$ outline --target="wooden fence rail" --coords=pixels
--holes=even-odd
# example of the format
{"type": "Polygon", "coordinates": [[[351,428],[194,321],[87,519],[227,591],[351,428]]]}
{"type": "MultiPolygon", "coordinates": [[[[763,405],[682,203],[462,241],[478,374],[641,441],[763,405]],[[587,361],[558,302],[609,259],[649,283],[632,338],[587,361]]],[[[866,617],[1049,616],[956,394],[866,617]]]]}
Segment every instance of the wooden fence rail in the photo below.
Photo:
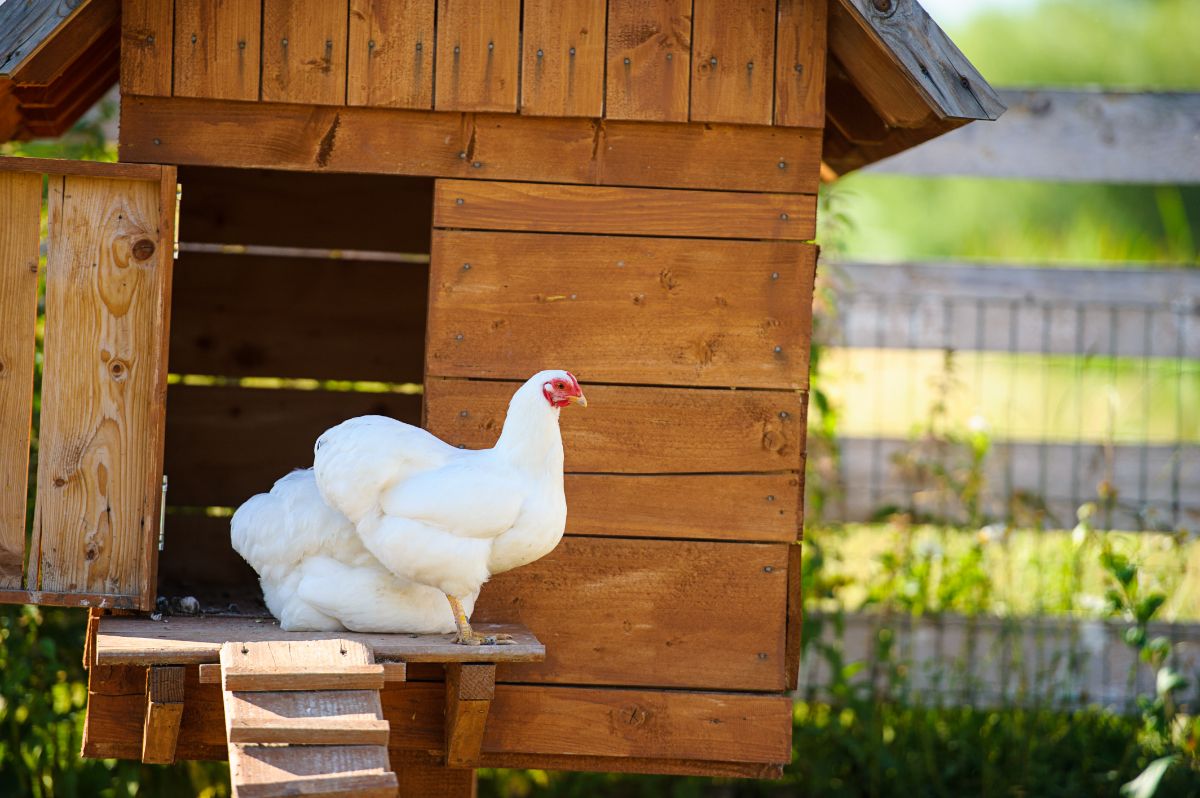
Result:
{"type": "MultiPolygon", "coordinates": [[[[848,613],[840,637],[833,622],[820,623],[820,635],[806,642],[798,688],[800,696],[828,698],[832,676],[820,649],[827,646],[840,647],[845,662],[867,663],[853,680],[881,696],[902,686],[909,697],[931,703],[980,706],[1036,706],[1059,709],[1097,705],[1128,712],[1135,707],[1136,697],[1155,695],[1155,673],[1121,638],[1129,624],[1115,621],[1056,618],[969,618],[961,616],[889,617],[874,613],[848,613]],[[878,661],[877,633],[885,627],[894,631],[894,661],[907,665],[905,685],[888,685],[885,668],[878,661]]],[[[1200,699],[1200,624],[1150,624],[1149,635],[1167,637],[1174,645],[1171,666],[1189,679],[1189,686],[1175,697],[1194,711],[1200,699]]]]}
{"type": "MultiPolygon", "coordinates": [[[[1193,360],[1200,359],[1200,270],[1155,268],[1109,269],[1081,268],[1034,268],[997,265],[834,263],[826,270],[841,287],[836,328],[829,342],[836,346],[882,349],[944,349],[1045,355],[1104,356],[1136,360],[1147,382],[1145,390],[1170,391],[1181,397],[1184,380],[1195,380],[1193,360]]],[[[987,459],[984,510],[993,518],[1008,518],[1014,494],[1044,505],[1046,525],[1071,527],[1079,504],[1095,499],[1102,482],[1117,495],[1115,511],[1102,522],[1118,529],[1161,529],[1200,526],[1200,447],[1189,441],[1104,443],[1031,441],[998,441],[987,459]]],[[[888,506],[911,507],[934,516],[954,518],[962,515],[951,499],[914,482],[896,463],[914,444],[901,439],[849,437],[841,439],[840,480],[843,494],[825,513],[845,521],[866,521],[888,506]]]]}
{"type": "Polygon", "coordinates": [[[999,93],[1009,110],[995,123],[969,125],[867,168],[871,171],[915,175],[988,177],[1083,182],[1173,184],[1200,184],[1200,93],[1137,93],[1102,91],[1006,90],[999,93]]]}

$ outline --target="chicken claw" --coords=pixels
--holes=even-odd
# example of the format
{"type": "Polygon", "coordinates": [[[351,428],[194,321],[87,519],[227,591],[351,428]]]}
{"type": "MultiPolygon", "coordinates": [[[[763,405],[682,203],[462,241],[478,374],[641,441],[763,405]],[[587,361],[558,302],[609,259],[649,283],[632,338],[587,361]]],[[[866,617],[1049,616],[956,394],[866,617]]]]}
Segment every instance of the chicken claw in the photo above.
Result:
{"type": "Polygon", "coordinates": [[[455,637],[454,642],[458,644],[474,646],[487,645],[512,645],[516,642],[510,634],[500,633],[489,635],[476,632],[471,628],[469,621],[460,600],[453,596],[446,595],[451,606],[458,632],[455,637]]]}
{"type": "Polygon", "coordinates": [[[458,644],[474,646],[489,645],[514,645],[515,641],[511,635],[503,633],[498,633],[493,635],[485,634],[476,632],[468,626],[466,630],[456,635],[454,642],[458,644]]]}

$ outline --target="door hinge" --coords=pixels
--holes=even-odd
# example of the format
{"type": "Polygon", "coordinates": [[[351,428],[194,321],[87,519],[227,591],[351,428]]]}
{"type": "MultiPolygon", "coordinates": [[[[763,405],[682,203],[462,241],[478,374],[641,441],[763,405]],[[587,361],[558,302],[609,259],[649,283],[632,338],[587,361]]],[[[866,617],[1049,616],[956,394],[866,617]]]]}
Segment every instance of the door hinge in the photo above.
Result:
{"type": "Polygon", "coordinates": [[[166,506],[168,487],[168,477],[164,474],[162,480],[160,510],[160,521],[158,541],[158,549],[161,553],[165,548],[165,524],[166,506]]]}

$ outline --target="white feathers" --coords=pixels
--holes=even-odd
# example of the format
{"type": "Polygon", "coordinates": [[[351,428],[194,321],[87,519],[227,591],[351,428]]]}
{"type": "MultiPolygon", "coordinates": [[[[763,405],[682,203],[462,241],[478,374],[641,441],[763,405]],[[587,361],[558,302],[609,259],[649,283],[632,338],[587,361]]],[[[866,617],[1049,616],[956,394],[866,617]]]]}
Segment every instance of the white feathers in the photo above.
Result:
{"type": "Polygon", "coordinates": [[[563,534],[567,510],[563,490],[563,454],[557,410],[545,394],[550,383],[570,376],[562,371],[537,374],[514,394],[499,442],[494,448],[476,451],[455,449],[423,430],[379,415],[351,419],[326,431],[316,442],[313,469],[294,472],[278,481],[270,493],[251,497],[234,515],[231,526],[232,545],[259,573],[267,605],[285,630],[447,632],[455,628],[446,594],[460,598],[469,614],[482,584],[493,574],[539,559],[555,547],[563,534]]]}

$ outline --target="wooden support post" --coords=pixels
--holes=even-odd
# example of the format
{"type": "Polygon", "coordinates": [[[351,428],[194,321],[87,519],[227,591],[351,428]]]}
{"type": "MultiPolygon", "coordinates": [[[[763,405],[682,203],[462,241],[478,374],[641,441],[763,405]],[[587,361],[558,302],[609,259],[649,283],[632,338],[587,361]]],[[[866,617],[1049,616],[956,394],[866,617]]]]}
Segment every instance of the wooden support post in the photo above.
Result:
{"type": "Polygon", "coordinates": [[[495,664],[476,664],[446,663],[446,713],[445,720],[446,764],[452,768],[473,768],[478,767],[485,725],[494,693],[495,679],[495,664]]]}
{"type": "Polygon", "coordinates": [[[142,753],[142,762],[152,764],[170,764],[174,762],[176,748],[184,704],[184,682],[185,670],[183,666],[151,666],[147,668],[146,683],[147,704],[145,714],[142,753]]]}

